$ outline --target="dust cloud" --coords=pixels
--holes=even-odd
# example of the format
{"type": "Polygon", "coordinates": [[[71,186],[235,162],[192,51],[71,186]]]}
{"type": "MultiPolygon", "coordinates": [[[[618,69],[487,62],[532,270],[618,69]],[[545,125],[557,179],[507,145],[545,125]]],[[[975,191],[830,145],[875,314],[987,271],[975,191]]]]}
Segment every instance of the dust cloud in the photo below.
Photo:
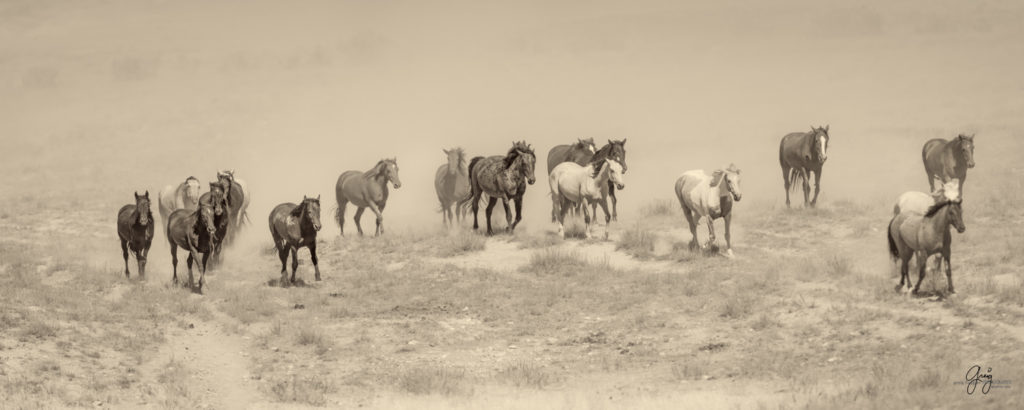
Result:
{"type": "MultiPolygon", "coordinates": [[[[403,186],[393,191],[384,216],[388,230],[425,229],[442,223],[431,179],[445,158],[441,149],[462,146],[473,156],[503,154],[514,140],[526,140],[538,150],[538,181],[526,194],[524,228],[551,229],[544,166],[547,149],[583,136],[599,141],[628,138],[626,188],[620,195],[620,214],[629,215],[654,199],[671,198],[674,179],[685,170],[735,164],[743,170],[744,206],[779,205],[784,202],[777,156],[778,140],[786,133],[829,123],[833,140],[823,182],[823,199],[890,198],[907,189],[926,189],[918,151],[925,139],[978,132],[978,173],[991,172],[1002,142],[1019,140],[1024,110],[1024,26],[1024,6],[1007,2],[867,1],[834,6],[818,1],[681,3],[674,1],[618,2],[605,1],[525,2],[312,1],[292,4],[266,1],[8,1],[0,6],[0,139],[4,197],[43,198],[34,206],[83,208],[113,215],[134,190],[155,192],[192,174],[207,183],[219,168],[233,168],[255,192],[250,211],[256,237],[265,238],[264,218],[277,203],[299,201],[303,195],[322,195],[325,238],[339,233],[331,218],[336,178],[347,169],[367,170],[383,157],[397,157],[403,186]]],[[[374,224],[368,212],[363,227],[374,224]]]]}

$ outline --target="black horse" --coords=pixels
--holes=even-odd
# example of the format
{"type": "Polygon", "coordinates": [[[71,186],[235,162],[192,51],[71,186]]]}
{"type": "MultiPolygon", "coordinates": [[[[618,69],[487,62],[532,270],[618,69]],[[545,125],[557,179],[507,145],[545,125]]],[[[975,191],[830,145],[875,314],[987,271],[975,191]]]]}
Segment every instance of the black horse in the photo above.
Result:
{"type": "Polygon", "coordinates": [[[117,229],[125,264],[125,275],[129,278],[128,258],[130,249],[135,255],[138,265],[138,273],[141,279],[145,277],[145,268],[148,252],[150,248],[154,234],[154,227],[148,190],[142,196],[135,192],[135,205],[129,204],[125,205],[119,210],[117,222],[117,229]]]}
{"type": "Polygon", "coordinates": [[[223,248],[227,239],[233,230],[237,229],[237,225],[232,225],[231,213],[227,198],[228,194],[226,189],[227,183],[223,180],[210,183],[210,190],[200,196],[199,202],[212,205],[214,212],[214,225],[216,229],[214,239],[214,247],[212,253],[213,263],[215,266],[223,261],[223,248]]]}
{"type": "Polygon", "coordinates": [[[318,266],[318,260],[316,252],[316,240],[317,232],[321,229],[320,212],[320,199],[319,194],[317,198],[308,198],[304,196],[303,201],[298,205],[291,203],[284,203],[275,207],[269,215],[269,227],[282,264],[280,285],[284,288],[295,281],[295,274],[298,265],[297,256],[298,249],[306,246],[310,251],[311,258],[315,271],[315,280],[320,282],[321,276],[318,266]],[[286,262],[290,252],[292,257],[292,275],[290,281],[287,275],[286,262]]]}
{"type": "Polygon", "coordinates": [[[209,257],[213,251],[216,232],[214,209],[213,203],[200,201],[197,209],[193,211],[182,209],[177,210],[172,213],[168,220],[167,236],[172,258],[173,272],[172,282],[177,284],[178,280],[176,271],[178,259],[176,250],[179,246],[189,250],[188,262],[188,284],[189,288],[201,293],[205,280],[205,274],[209,257]],[[195,286],[192,268],[194,260],[199,264],[200,276],[198,289],[195,286]],[[202,260],[199,259],[199,253],[202,253],[202,260]]]}

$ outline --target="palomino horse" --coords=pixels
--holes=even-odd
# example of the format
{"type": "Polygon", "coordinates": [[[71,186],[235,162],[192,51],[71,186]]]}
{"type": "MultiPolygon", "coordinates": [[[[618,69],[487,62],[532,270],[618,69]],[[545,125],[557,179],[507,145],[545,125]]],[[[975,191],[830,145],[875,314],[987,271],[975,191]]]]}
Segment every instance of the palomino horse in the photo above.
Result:
{"type": "Polygon", "coordinates": [[[698,242],[696,228],[697,224],[701,218],[706,218],[709,232],[708,248],[715,243],[714,219],[723,218],[725,222],[725,237],[727,246],[726,255],[732,257],[733,253],[731,249],[731,212],[733,205],[733,201],[740,201],[742,196],[740,185],[740,170],[731,164],[728,168],[716,170],[710,177],[702,170],[693,170],[685,172],[677,181],[675,185],[675,192],[689,225],[692,236],[690,244],[690,249],[701,248],[698,242]]]}
{"type": "MultiPolygon", "coordinates": [[[[547,171],[549,176],[556,166],[564,162],[572,162],[585,167],[591,160],[596,151],[596,145],[591,137],[586,139],[578,139],[576,143],[571,144],[559,145],[552,147],[547,156],[547,171]]],[[[557,222],[559,202],[557,198],[552,198],[553,203],[552,210],[552,222],[557,222]]]]}
{"type": "Polygon", "coordinates": [[[295,273],[298,267],[297,254],[298,249],[305,247],[309,249],[315,272],[315,280],[320,282],[321,276],[318,266],[318,260],[316,252],[316,240],[317,232],[321,229],[320,214],[320,199],[319,194],[317,198],[310,198],[304,197],[299,205],[292,203],[283,203],[273,209],[269,217],[269,227],[282,264],[280,285],[284,287],[291,283],[295,283],[295,273]],[[286,263],[290,251],[292,258],[292,275],[290,281],[288,280],[286,263]]]}
{"type": "Polygon", "coordinates": [[[158,207],[165,229],[170,214],[177,209],[195,210],[198,205],[200,194],[200,183],[198,179],[190,175],[186,180],[176,186],[172,185],[165,186],[158,194],[158,207]]]}
{"type": "Polygon", "coordinates": [[[383,235],[383,213],[389,194],[387,183],[390,181],[395,189],[399,189],[401,185],[398,167],[396,158],[380,160],[373,168],[366,172],[356,171],[347,171],[341,174],[336,183],[336,198],[338,206],[336,217],[343,237],[344,233],[344,216],[347,205],[350,202],[358,207],[354,219],[359,235],[363,235],[360,223],[360,219],[365,209],[369,208],[376,216],[376,225],[375,236],[383,235]]]}
{"type": "MultiPolygon", "coordinates": [[[[626,162],[626,153],[624,147],[626,139],[619,141],[609,139],[607,144],[597,151],[590,162],[606,159],[611,159],[621,164],[623,175],[628,169],[626,162]]],[[[611,219],[617,221],[617,199],[615,191],[622,188],[618,188],[609,180],[608,187],[608,199],[605,200],[606,203],[610,198],[611,206],[611,219]]],[[[592,203],[593,210],[593,214],[596,215],[596,211],[597,203],[592,203]]],[[[601,208],[607,213],[609,207],[606,206],[601,208]]]]}
{"type": "Polygon", "coordinates": [[[803,180],[803,187],[805,202],[805,206],[815,207],[820,190],[820,182],[822,169],[827,157],[827,151],[829,140],[829,125],[822,127],[811,127],[811,132],[796,132],[788,134],[781,139],[779,151],[779,157],[786,195],[786,206],[790,207],[790,191],[798,178],[803,180]],[[813,200],[809,200],[810,186],[810,172],[815,174],[815,188],[813,200]]]}
{"type": "Polygon", "coordinates": [[[135,192],[135,204],[124,205],[118,212],[117,229],[125,264],[125,276],[129,277],[128,259],[129,249],[134,253],[137,260],[139,277],[144,279],[147,256],[154,234],[154,227],[148,190],[142,196],[135,192]]]}
{"type": "Polygon", "coordinates": [[[549,175],[549,183],[552,197],[561,204],[558,219],[560,236],[564,239],[564,219],[572,204],[580,204],[583,211],[586,225],[585,237],[589,238],[592,226],[589,206],[592,201],[600,205],[605,213],[605,239],[608,239],[608,227],[610,220],[606,198],[609,191],[609,181],[619,189],[624,188],[624,178],[622,174],[622,166],[616,161],[608,159],[591,162],[585,168],[573,162],[565,162],[556,166],[549,175]]]}
{"type": "Polygon", "coordinates": [[[187,259],[188,269],[188,284],[189,288],[201,293],[205,280],[205,274],[208,260],[213,251],[216,234],[216,227],[214,219],[214,207],[212,203],[200,201],[198,208],[194,211],[180,209],[173,212],[169,218],[167,232],[168,241],[172,258],[173,272],[172,282],[177,285],[178,281],[176,270],[178,261],[177,250],[179,246],[189,250],[189,255],[187,259]],[[193,268],[193,261],[199,265],[200,276],[198,289],[194,286],[193,268]],[[200,261],[199,253],[203,253],[200,261]]]}
{"type": "Polygon", "coordinates": [[[962,199],[962,192],[968,169],[975,167],[974,155],[974,134],[970,135],[959,134],[957,138],[950,141],[940,138],[932,139],[925,143],[922,150],[922,158],[931,189],[935,189],[933,176],[937,176],[943,183],[955,178],[959,180],[959,193],[962,199]]]}
{"type": "Polygon", "coordinates": [[[947,286],[948,293],[955,293],[950,265],[951,237],[950,226],[955,227],[958,232],[963,233],[966,229],[962,220],[961,199],[957,190],[950,190],[923,215],[913,212],[902,212],[891,220],[887,232],[887,236],[891,258],[901,260],[901,278],[897,290],[903,289],[905,291],[910,289],[909,260],[916,255],[919,272],[919,279],[912,292],[917,295],[926,273],[927,260],[930,255],[940,253],[946,266],[947,286]]]}
{"type": "Polygon", "coordinates": [[[474,230],[479,229],[478,218],[479,203],[482,195],[487,194],[489,198],[486,210],[487,228],[487,235],[492,235],[491,214],[497,200],[501,198],[506,214],[507,232],[513,232],[522,217],[522,203],[527,184],[532,185],[535,181],[534,171],[535,165],[535,155],[533,149],[524,142],[515,142],[512,147],[505,156],[476,157],[471,160],[469,167],[471,191],[470,198],[474,215],[474,230]],[[508,202],[509,198],[513,200],[516,208],[516,218],[513,222],[508,202]]]}
{"type": "Polygon", "coordinates": [[[456,217],[459,221],[463,220],[466,211],[464,206],[458,205],[459,201],[467,197],[470,191],[467,163],[464,150],[461,148],[443,149],[447,157],[447,163],[439,167],[436,171],[434,185],[439,200],[443,223],[447,225],[453,224],[456,217]],[[455,211],[453,216],[452,208],[455,204],[455,211]]]}
{"type": "Polygon", "coordinates": [[[200,198],[200,203],[212,204],[214,211],[214,222],[216,230],[214,240],[214,247],[212,253],[212,257],[215,265],[220,263],[224,257],[222,253],[224,244],[230,233],[235,227],[231,226],[229,213],[230,209],[227,203],[227,192],[223,181],[209,183],[209,191],[203,194],[200,198]]]}

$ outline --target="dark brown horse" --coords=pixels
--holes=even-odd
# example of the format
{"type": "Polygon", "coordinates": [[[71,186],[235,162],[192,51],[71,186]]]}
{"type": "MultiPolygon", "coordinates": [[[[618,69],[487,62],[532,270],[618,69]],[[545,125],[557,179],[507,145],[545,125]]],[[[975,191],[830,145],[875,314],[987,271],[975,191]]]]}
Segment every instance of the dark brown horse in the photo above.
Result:
{"type": "Polygon", "coordinates": [[[154,234],[154,223],[152,215],[148,190],[142,196],[135,192],[135,204],[126,204],[118,211],[117,228],[125,264],[125,275],[129,278],[128,258],[130,249],[135,255],[138,265],[138,273],[141,279],[145,277],[145,268],[148,252],[150,248],[154,234]]]}
{"type": "Polygon", "coordinates": [[[797,179],[802,179],[805,202],[805,206],[815,207],[819,193],[822,168],[827,158],[827,152],[829,140],[829,125],[823,127],[811,127],[811,132],[794,132],[783,137],[780,143],[779,157],[786,195],[786,206],[790,207],[790,190],[795,184],[797,179]],[[810,188],[810,175],[813,171],[815,178],[815,187],[813,200],[809,200],[810,188]]]}
{"type": "Polygon", "coordinates": [[[524,142],[515,142],[512,147],[505,156],[476,157],[471,160],[469,168],[471,192],[470,199],[474,216],[474,230],[478,229],[478,212],[480,199],[483,194],[488,194],[488,204],[486,209],[487,229],[487,234],[492,236],[491,215],[498,198],[502,200],[506,212],[507,232],[513,232],[515,227],[522,219],[522,203],[527,184],[535,183],[534,169],[536,160],[533,149],[524,142]],[[508,202],[510,199],[514,201],[516,210],[516,218],[513,222],[508,202]]]}
{"type": "Polygon", "coordinates": [[[199,201],[201,203],[212,204],[214,211],[214,222],[216,229],[213,253],[212,257],[215,265],[220,263],[223,258],[223,247],[231,230],[236,229],[231,226],[230,210],[227,204],[225,185],[227,181],[219,181],[217,182],[211,182],[209,191],[201,195],[199,201]]]}
{"type": "Polygon", "coordinates": [[[902,212],[891,220],[887,232],[890,255],[894,260],[899,259],[901,263],[901,280],[896,290],[902,290],[905,283],[906,290],[910,289],[909,260],[916,255],[919,272],[919,279],[913,290],[913,294],[917,294],[926,273],[927,260],[930,255],[940,253],[946,266],[947,286],[948,293],[955,293],[952,278],[950,262],[951,246],[951,226],[962,234],[966,228],[962,219],[961,200],[958,196],[951,200],[944,198],[930,207],[926,214],[922,215],[915,212],[902,212]]]}
{"type": "Polygon", "coordinates": [[[967,170],[974,167],[975,163],[973,155],[974,151],[974,134],[970,135],[959,134],[957,138],[950,141],[940,138],[932,139],[925,143],[922,150],[922,158],[931,189],[935,190],[934,182],[936,176],[944,183],[955,178],[959,180],[959,193],[961,198],[967,170]]]}
{"type": "Polygon", "coordinates": [[[283,203],[273,209],[269,217],[269,227],[282,264],[280,285],[284,288],[295,281],[295,276],[298,265],[297,256],[298,249],[305,247],[309,249],[315,272],[315,280],[320,282],[321,276],[318,266],[318,260],[316,252],[316,240],[317,232],[321,229],[320,214],[320,197],[314,198],[304,197],[299,205],[292,203],[283,203]],[[292,257],[292,275],[289,281],[286,266],[289,252],[292,257]]]}
{"type": "Polygon", "coordinates": [[[196,210],[192,211],[181,209],[174,211],[170,216],[168,221],[167,236],[172,258],[173,272],[172,282],[178,284],[176,269],[178,260],[176,251],[179,246],[190,251],[187,261],[188,267],[188,284],[189,288],[201,293],[205,280],[205,274],[209,258],[213,251],[216,237],[216,227],[214,219],[214,205],[209,202],[200,201],[199,206],[196,210]],[[199,265],[200,276],[198,289],[195,287],[192,267],[194,261],[199,265]],[[202,260],[198,259],[201,252],[202,260]]]}
{"type": "Polygon", "coordinates": [[[338,205],[336,219],[340,227],[341,235],[344,236],[344,216],[347,205],[350,202],[358,207],[354,219],[359,235],[363,235],[360,223],[360,219],[365,209],[369,208],[376,216],[376,225],[375,236],[383,235],[383,218],[382,214],[390,193],[387,186],[389,180],[396,190],[401,187],[401,183],[396,158],[380,160],[371,170],[365,172],[357,171],[347,171],[341,174],[336,183],[336,198],[338,205]]]}
{"type": "MultiPolygon", "coordinates": [[[[626,153],[624,146],[626,139],[619,141],[611,140],[596,152],[591,159],[591,163],[608,159],[618,162],[622,167],[622,174],[626,173],[628,169],[626,162],[626,153]]],[[[607,220],[607,209],[611,208],[611,220],[617,221],[617,199],[615,192],[622,189],[610,180],[608,183],[608,195],[606,200],[611,202],[611,206],[603,206],[602,208],[606,213],[607,220]]],[[[596,210],[599,203],[593,203],[592,215],[596,215],[596,210]]]]}
{"type": "Polygon", "coordinates": [[[223,239],[226,245],[230,245],[239,231],[243,216],[242,212],[243,206],[246,203],[244,189],[239,183],[235,181],[233,172],[226,172],[220,171],[217,178],[220,183],[223,184],[226,202],[228,208],[230,228],[227,233],[227,236],[223,239]]]}
{"type": "Polygon", "coordinates": [[[462,148],[455,148],[443,150],[447,158],[446,164],[440,166],[435,173],[435,190],[440,203],[440,210],[442,214],[442,220],[445,225],[452,225],[457,218],[459,222],[465,217],[466,207],[458,202],[468,196],[470,192],[466,155],[462,148]],[[452,209],[455,204],[454,216],[452,209]]]}

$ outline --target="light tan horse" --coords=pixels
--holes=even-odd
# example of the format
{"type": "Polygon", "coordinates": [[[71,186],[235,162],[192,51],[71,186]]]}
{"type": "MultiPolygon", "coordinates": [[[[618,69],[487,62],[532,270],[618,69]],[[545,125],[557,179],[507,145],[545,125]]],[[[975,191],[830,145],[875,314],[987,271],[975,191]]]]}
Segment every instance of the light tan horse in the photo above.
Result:
{"type": "Polygon", "coordinates": [[[927,259],[932,254],[940,253],[946,265],[947,287],[948,294],[955,293],[950,266],[951,240],[950,226],[955,227],[958,232],[963,233],[966,229],[962,219],[961,200],[958,190],[944,190],[944,195],[941,200],[930,207],[924,215],[915,212],[903,211],[892,219],[887,230],[889,249],[892,258],[901,262],[901,278],[897,290],[903,289],[905,291],[910,289],[909,262],[911,258],[916,258],[919,271],[919,279],[912,292],[917,295],[926,273],[927,259]]]}
{"type": "Polygon", "coordinates": [[[452,225],[456,218],[461,222],[465,216],[467,206],[457,204],[471,194],[466,157],[463,148],[443,149],[443,151],[447,157],[447,163],[439,167],[435,174],[435,190],[439,200],[443,224],[452,225]],[[453,204],[455,207],[454,216],[452,210],[453,204]]]}
{"type": "Polygon", "coordinates": [[[339,176],[336,185],[336,198],[338,205],[336,219],[339,224],[342,236],[344,236],[344,216],[347,205],[350,202],[358,207],[354,219],[359,235],[363,235],[360,223],[360,219],[365,209],[369,208],[376,216],[376,225],[375,236],[383,235],[383,218],[382,214],[389,195],[387,184],[390,181],[395,189],[399,189],[401,185],[397,160],[393,158],[380,160],[373,168],[366,172],[356,171],[346,171],[339,176]]]}
{"type": "Polygon", "coordinates": [[[198,203],[200,198],[200,183],[198,179],[190,175],[185,181],[177,185],[167,185],[158,193],[158,208],[165,228],[166,228],[169,216],[174,211],[178,209],[194,210],[198,207],[198,203]]]}
{"type": "Polygon", "coordinates": [[[605,159],[593,162],[584,167],[572,162],[563,162],[555,166],[549,176],[549,184],[553,201],[557,202],[559,212],[557,220],[559,225],[559,234],[564,240],[564,222],[566,213],[576,205],[580,205],[584,215],[584,220],[586,224],[585,237],[590,238],[592,229],[592,220],[590,204],[595,203],[600,205],[605,214],[605,239],[608,239],[608,227],[611,219],[606,198],[609,194],[609,181],[613,183],[617,189],[624,189],[623,167],[618,162],[610,159],[605,159]]]}
{"type": "Polygon", "coordinates": [[[727,246],[726,255],[732,258],[733,254],[731,247],[731,213],[734,201],[740,201],[742,196],[740,185],[740,170],[731,164],[728,168],[716,170],[712,175],[708,175],[702,170],[693,170],[685,172],[675,183],[675,192],[688,222],[693,239],[690,244],[691,249],[702,248],[708,248],[715,243],[714,219],[723,218],[725,222],[725,237],[727,246]],[[709,239],[707,245],[702,247],[698,243],[696,227],[701,218],[706,218],[709,231],[709,239]]]}
{"type": "Polygon", "coordinates": [[[905,192],[898,197],[893,209],[893,217],[903,212],[915,212],[923,215],[933,205],[944,198],[948,200],[953,200],[959,197],[959,180],[955,178],[947,182],[938,182],[939,188],[930,194],[918,191],[909,191],[905,192]]]}

